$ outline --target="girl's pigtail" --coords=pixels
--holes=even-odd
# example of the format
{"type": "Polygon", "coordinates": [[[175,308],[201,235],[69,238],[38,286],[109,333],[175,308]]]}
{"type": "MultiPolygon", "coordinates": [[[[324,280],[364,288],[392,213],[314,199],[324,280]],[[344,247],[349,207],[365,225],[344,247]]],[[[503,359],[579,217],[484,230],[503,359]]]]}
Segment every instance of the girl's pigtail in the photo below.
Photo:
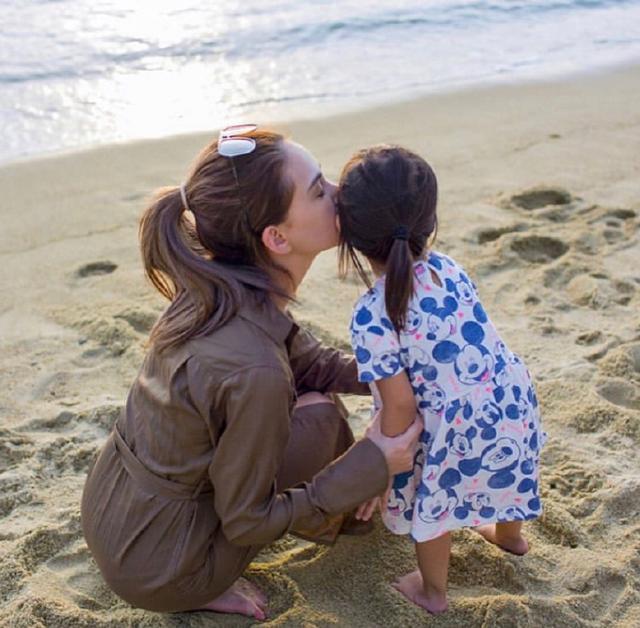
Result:
{"type": "Polygon", "coordinates": [[[388,315],[397,332],[401,331],[405,328],[409,303],[414,291],[413,278],[413,261],[406,228],[400,227],[394,235],[394,239],[389,252],[386,269],[385,292],[385,304],[388,315]]]}

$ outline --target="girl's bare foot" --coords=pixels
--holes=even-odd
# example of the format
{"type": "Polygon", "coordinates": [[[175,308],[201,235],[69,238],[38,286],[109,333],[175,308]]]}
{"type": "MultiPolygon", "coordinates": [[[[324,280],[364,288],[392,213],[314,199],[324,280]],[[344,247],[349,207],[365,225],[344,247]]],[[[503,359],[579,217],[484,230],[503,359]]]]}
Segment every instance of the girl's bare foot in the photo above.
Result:
{"type": "Polygon", "coordinates": [[[411,602],[425,609],[432,614],[437,614],[445,612],[448,607],[446,592],[440,591],[425,591],[422,575],[418,569],[398,579],[392,586],[406,597],[411,602]]]}
{"type": "Polygon", "coordinates": [[[506,551],[519,556],[524,555],[529,551],[529,546],[527,541],[519,532],[516,534],[505,534],[494,524],[487,524],[472,528],[488,541],[506,551]]]}
{"type": "Polygon", "coordinates": [[[261,620],[267,619],[268,614],[267,597],[258,587],[247,580],[243,578],[239,578],[229,589],[212,601],[197,610],[206,610],[223,613],[235,613],[261,620]]]}

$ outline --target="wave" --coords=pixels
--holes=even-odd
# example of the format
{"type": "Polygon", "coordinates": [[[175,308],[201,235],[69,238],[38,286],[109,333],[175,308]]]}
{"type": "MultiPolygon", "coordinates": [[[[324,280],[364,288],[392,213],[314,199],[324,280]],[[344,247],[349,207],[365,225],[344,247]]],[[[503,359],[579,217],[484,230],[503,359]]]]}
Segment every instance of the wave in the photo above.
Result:
{"type": "MultiPolygon", "coordinates": [[[[195,59],[204,61],[221,57],[235,59],[267,54],[277,56],[315,46],[330,45],[338,39],[366,40],[368,35],[387,32],[390,38],[401,37],[404,29],[407,37],[416,36],[421,28],[426,34],[436,31],[440,33],[472,28],[498,21],[512,20],[515,28],[523,26],[533,18],[555,13],[567,12],[568,16],[578,10],[597,10],[633,4],[635,0],[573,0],[503,1],[461,0],[457,2],[444,2],[401,10],[380,10],[368,16],[357,14],[321,21],[304,21],[290,26],[285,24],[274,29],[274,20],[264,21],[265,8],[255,7],[253,13],[264,16],[259,20],[251,21],[252,13],[246,14],[248,26],[241,29],[234,28],[213,38],[187,37],[172,45],[160,46],[151,41],[131,38],[122,42],[123,46],[137,44],[141,49],[122,52],[107,52],[93,48],[79,48],[74,55],[61,55],[57,60],[54,53],[44,67],[40,58],[32,63],[19,61],[0,69],[0,83],[18,83],[98,77],[108,74],[116,67],[142,70],[160,60],[169,60],[177,66],[195,59]]],[[[41,3],[59,2],[62,0],[37,0],[41,3]]],[[[113,42],[118,43],[118,36],[114,32],[113,42]]],[[[613,37],[605,41],[616,43],[613,37]]]]}

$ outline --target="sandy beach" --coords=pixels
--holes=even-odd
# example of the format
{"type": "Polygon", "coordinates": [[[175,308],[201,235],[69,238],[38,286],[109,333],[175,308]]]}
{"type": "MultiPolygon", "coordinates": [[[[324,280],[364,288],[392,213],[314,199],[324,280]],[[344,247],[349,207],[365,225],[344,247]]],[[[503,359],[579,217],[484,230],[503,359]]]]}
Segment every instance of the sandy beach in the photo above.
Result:
{"type": "MultiPolygon", "coordinates": [[[[450,611],[435,619],[407,602],[387,584],[415,566],[411,542],[387,533],[378,516],[372,536],[343,538],[332,549],[286,537],[265,550],[247,573],[271,598],[270,626],[550,626],[640,626],[640,132],[640,68],[632,67],[550,83],[533,83],[456,92],[329,118],[288,124],[284,129],[318,157],[327,176],[335,178],[353,151],[379,141],[403,144],[423,154],[434,167],[440,184],[438,249],[461,261],[476,282],[485,306],[510,347],[525,359],[536,381],[549,440],[542,456],[544,516],[527,526],[532,551],[522,559],[503,553],[469,530],[455,533],[450,578],[450,611]]],[[[87,469],[117,416],[143,357],[146,334],[165,305],[144,279],[137,246],[137,221],[148,195],[155,187],[180,183],[194,155],[214,133],[124,144],[4,166],[0,175],[0,626],[250,626],[252,620],[204,613],[161,615],[131,608],[108,590],[89,554],[80,531],[79,500],[87,469]]],[[[352,305],[363,288],[354,280],[337,280],[335,250],[318,258],[300,292],[296,316],[328,343],[349,349],[347,327],[352,305]]],[[[366,398],[346,398],[355,432],[362,432],[369,412],[366,398]]]]}

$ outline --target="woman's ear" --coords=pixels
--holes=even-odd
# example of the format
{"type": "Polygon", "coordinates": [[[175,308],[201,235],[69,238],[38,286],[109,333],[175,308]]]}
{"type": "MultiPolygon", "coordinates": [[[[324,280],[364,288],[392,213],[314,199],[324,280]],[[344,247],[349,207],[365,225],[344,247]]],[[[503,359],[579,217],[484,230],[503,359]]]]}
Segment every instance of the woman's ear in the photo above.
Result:
{"type": "Polygon", "coordinates": [[[340,218],[338,213],[336,213],[335,218],[336,231],[337,230],[339,234],[340,232],[340,218]]]}
{"type": "Polygon", "coordinates": [[[262,242],[267,249],[269,251],[277,255],[283,255],[288,254],[291,250],[291,246],[285,235],[283,233],[277,226],[271,225],[263,230],[261,238],[262,242]]]}

